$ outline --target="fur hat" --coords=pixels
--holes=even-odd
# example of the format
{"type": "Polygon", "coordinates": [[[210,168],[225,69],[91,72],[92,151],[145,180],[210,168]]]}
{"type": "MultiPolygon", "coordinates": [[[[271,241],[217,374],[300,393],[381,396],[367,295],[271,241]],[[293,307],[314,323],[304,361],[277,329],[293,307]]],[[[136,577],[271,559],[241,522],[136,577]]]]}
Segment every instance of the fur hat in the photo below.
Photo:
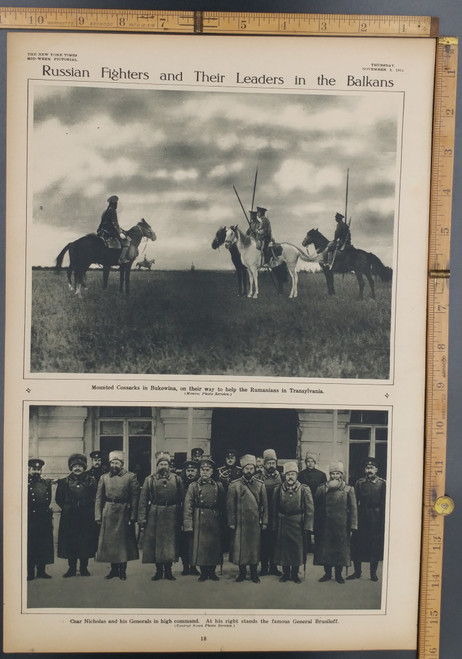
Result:
{"type": "Polygon", "coordinates": [[[277,461],[277,457],[276,452],[272,449],[265,449],[263,453],[263,458],[265,465],[266,463],[266,462],[270,460],[274,460],[277,461]]]}
{"type": "Polygon", "coordinates": [[[335,461],[329,464],[329,473],[331,473],[337,471],[342,473],[343,475],[344,471],[344,466],[342,462],[340,461],[335,461]]]}
{"type": "Polygon", "coordinates": [[[283,464],[283,472],[285,476],[288,472],[299,472],[297,462],[294,461],[290,461],[283,464]]]}
{"type": "Polygon", "coordinates": [[[252,464],[250,465],[256,466],[256,457],[252,455],[248,454],[246,454],[240,458],[240,464],[243,469],[246,465],[252,464]]]}
{"type": "Polygon", "coordinates": [[[124,464],[125,460],[125,456],[123,451],[111,451],[109,454],[109,463],[113,460],[117,460],[124,464]]]}
{"type": "Polygon", "coordinates": [[[314,461],[316,464],[318,460],[318,457],[316,453],[308,451],[306,454],[305,459],[306,462],[309,459],[315,460],[314,461]]]}
{"type": "Polygon", "coordinates": [[[156,459],[156,465],[158,465],[160,461],[164,460],[165,461],[170,462],[171,458],[171,456],[169,452],[161,451],[160,451],[155,454],[156,459]]]}
{"type": "Polygon", "coordinates": [[[87,460],[86,456],[82,454],[76,453],[77,454],[72,454],[68,459],[68,466],[70,470],[71,470],[73,466],[78,464],[82,466],[86,469],[87,467],[87,460]]]}

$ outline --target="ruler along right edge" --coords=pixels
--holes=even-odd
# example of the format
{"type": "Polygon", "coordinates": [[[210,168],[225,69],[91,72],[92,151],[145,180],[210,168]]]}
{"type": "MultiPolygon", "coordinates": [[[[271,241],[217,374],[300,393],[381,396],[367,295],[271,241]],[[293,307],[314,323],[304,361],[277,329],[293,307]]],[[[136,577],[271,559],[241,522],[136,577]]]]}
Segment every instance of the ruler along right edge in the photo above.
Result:
{"type": "Polygon", "coordinates": [[[427,328],[426,433],[421,568],[419,610],[418,659],[436,659],[439,655],[444,517],[452,511],[454,503],[445,494],[446,443],[447,427],[448,340],[449,320],[449,268],[455,129],[455,118],[458,41],[456,37],[441,37],[437,39],[434,104],[430,220],[427,328]]]}

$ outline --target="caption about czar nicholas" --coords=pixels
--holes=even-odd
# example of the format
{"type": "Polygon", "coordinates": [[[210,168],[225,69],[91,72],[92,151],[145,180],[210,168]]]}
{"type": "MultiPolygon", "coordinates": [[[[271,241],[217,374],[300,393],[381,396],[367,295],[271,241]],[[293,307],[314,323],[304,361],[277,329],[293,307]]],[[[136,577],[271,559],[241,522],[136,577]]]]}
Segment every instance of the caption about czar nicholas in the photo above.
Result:
{"type": "Polygon", "coordinates": [[[302,72],[288,76],[273,75],[262,72],[239,71],[229,74],[208,70],[193,69],[189,71],[162,71],[154,72],[117,67],[102,66],[94,70],[66,65],[78,61],[77,53],[29,52],[26,60],[38,62],[41,68],[41,74],[44,78],[93,79],[98,78],[105,81],[138,81],[143,82],[197,84],[205,86],[246,86],[285,87],[316,87],[333,88],[337,86],[346,87],[391,88],[395,87],[395,80],[389,77],[390,73],[397,74],[404,71],[390,62],[371,62],[361,68],[360,72],[348,74],[338,78],[324,72],[309,74],[302,72]]]}
{"type": "MultiPolygon", "coordinates": [[[[128,618],[105,618],[99,617],[91,618],[87,617],[83,618],[70,618],[69,624],[134,624],[138,625],[149,624],[164,625],[176,627],[205,628],[232,628],[238,625],[246,624],[251,625],[278,625],[285,626],[294,624],[298,625],[327,624],[339,624],[339,619],[327,617],[323,618],[319,617],[257,617],[246,617],[242,618],[222,616],[223,617],[208,617],[204,619],[198,617],[188,618],[178,618],[169,616],[151,617],[140,616],[136,618],[126,617],[128,618]]],[[[205,636],[201,639],[207,640],[205,636]]]]}

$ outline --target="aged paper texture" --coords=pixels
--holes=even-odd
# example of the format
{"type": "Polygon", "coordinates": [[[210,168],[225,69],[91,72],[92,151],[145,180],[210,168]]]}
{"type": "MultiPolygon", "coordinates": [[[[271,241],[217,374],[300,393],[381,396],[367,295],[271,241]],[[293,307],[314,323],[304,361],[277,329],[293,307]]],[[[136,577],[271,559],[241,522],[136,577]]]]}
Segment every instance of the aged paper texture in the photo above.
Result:
{"type": "Polygon", "coordinates": [[[5,473],[5,649],[10,652],[112,651],[178,651],[411,649],[416,648],[423,450],[427,246],[435,41],[430,39],[286,38],[33,34],[8,34],[7,271],[5,473]],[[134,495],[107,493],[124,472],[100,474],[96,500],[102,514],[101,531],[94,521],[96,484],[88,477],[90,521],[83,520],[84,499],[71,505],[64,494],[84,484],[72,470],[77,463],[88,470],[97,451],[105,462],[119,455],[134,495]],[[214,503],[206,501],[207,477],[188,487],[184,466],[196,448],[213,460],[214,503]],[[122,506],[134,545],[124,556],[107,511],[122,506]],[[201,555],[200,515],[210,516],[208,556],[201,555]],[[178,484],[173,502],[156,493],[156,484],[178,484]],[[245,470],[261,464],[261,476],[246,482],[245,470]],[[192,567],[211,568],[217,569],[199,580],[192,567]],[[244,502],[260,511],[253,527],[244,502]],[[291,509],[284,497],[300,496],[300,508],[291,509]],[[236,452],[237,466],[226,463],[230,448],[236,452]],[[46,516],[38,519],[38,500],[45,501],[46,516]],[[244,580],[236,581],[243,563],[249,566],[244,580]],[[156,564],[164,578],[153,579],[156,564]]]}

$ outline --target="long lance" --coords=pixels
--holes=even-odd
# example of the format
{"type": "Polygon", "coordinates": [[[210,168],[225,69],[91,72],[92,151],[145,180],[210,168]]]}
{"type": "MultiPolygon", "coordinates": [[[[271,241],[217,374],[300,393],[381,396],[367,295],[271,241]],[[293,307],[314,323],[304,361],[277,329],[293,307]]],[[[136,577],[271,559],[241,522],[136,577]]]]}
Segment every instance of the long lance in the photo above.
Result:
{"type": "Polygon", "coordinates": [[[252,201],[251,208],[252,212],[254,209],[254,203],[256,190],[258,173],[258,168],[257,166],[256,170],[254,182],[253,191],[252,201]]]}
{"type": "Polygon", "coordinates": [[[253,235],[253,233],[252,228],[248,217],[240,198],[238,193],[234,185],[233,184],[233,189],[235,193],[240,205],[248,224],[250,229],[251,229],[253,235]]]}
{"type": "MultiPolygon", "coordinates": [[[[348,210],[348,203],[349,181],[349,167],[347,170],[346,186],[345,201],[345,222],[348,222],[347,216],[348,210]]],[[[335,249],[332,261],[329,268],[331,270],[333,268],[338,250],[338,244],[335,249]]],[[[350,222],[351,224],[351,220],[350,218],[350,222]]]]}

